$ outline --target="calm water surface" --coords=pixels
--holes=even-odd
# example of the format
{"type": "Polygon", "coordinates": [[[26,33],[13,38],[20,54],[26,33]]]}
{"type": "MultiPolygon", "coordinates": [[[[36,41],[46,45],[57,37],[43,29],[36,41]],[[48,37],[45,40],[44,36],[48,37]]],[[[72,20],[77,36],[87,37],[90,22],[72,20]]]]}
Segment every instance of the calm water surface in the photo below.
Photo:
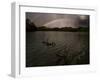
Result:
{"type": "Polygon", "coordinates": [[[65,65],[70,65],[85,64],[89,64],[89,36],[88,32],[67,32],[51,31],[37,31],[35,32],[26,32],[26,67],[43,66],[48,66],[65,65]]]}

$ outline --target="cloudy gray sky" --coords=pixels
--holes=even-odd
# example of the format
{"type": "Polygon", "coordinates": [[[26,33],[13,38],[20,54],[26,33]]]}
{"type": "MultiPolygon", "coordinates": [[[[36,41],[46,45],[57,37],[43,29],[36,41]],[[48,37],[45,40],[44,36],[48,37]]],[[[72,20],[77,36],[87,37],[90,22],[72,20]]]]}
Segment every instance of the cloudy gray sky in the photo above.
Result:
{"type": "Polygon", "coordinates": [[[61,28],[62,27],[70,27],[77,28],[79,26],[88,26],[89,22],[89,16],[87,15],[80,15],[66,14],[60,14],[56,13],[58,14],[52,13],[37,13],[27,12],[26,15],[26,19],[30,19],[32,23],[33,22],[37,27],[45,26],[51,28],[57,27],[61,28]]]}

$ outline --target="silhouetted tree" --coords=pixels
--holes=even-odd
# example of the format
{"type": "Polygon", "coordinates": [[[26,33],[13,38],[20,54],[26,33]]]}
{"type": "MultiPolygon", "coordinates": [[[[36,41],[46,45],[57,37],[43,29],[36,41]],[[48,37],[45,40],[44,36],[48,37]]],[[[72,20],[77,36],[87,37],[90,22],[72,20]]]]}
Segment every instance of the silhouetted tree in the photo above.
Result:
{"type": "Polygon", "coordinates": [[[37,29],[36,25],[28,19],[26,19],[26,31],[36,31],[37,29]]]}

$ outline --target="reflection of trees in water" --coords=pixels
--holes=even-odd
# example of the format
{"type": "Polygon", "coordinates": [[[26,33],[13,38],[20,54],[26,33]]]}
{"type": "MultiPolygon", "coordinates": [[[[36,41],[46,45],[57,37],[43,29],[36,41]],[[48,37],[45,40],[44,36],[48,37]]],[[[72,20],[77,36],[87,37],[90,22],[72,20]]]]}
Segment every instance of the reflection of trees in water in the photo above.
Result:
{"type": "Polygon", "coordinates": [[[84,49],[86,48],[83,49],[80,51],[76,53],[78,54],[74,53],[76,54],[71,54],[70,55],[69,50],[64,49],[63,51],[58,54],[57,52],[56,55],[57,59],[58,58],[56,62],[57,65],[61,64],[68,65],[81,64],[89,64],[89,53],[88,49],[84,49]]]}

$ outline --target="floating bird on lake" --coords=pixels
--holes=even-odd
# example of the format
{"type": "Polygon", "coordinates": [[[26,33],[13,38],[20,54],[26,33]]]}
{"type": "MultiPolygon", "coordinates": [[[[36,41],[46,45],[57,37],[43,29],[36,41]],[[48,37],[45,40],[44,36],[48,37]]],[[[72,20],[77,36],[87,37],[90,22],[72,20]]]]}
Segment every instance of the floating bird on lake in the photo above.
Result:
{"type": "Polygon", "coordinates": [[[52,47],[56,45],[56,43],[54,42],[43,41],[41,42],[47,46],[52,46],[52,47]]]}

